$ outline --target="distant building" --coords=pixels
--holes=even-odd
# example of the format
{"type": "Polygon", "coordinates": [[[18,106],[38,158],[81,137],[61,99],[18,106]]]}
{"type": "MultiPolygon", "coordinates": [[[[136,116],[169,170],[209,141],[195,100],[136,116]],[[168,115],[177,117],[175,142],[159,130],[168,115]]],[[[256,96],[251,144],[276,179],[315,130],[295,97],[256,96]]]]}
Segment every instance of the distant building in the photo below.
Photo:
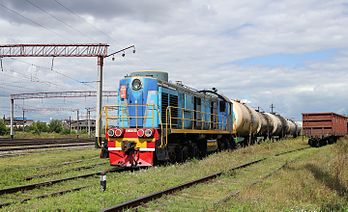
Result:
{"type": "MultiPolygon", "coordinates": [[[[72,130],[77,130],[79,128],[80,130],[84,130],[88,131],[88,119],[82,119],[77,122],[77,120],[65,120],[64,123],[65,127],[69,129],[70,127],[71,129],[72,130]]],[[[95,131],[96,120],[92,119],[90,121],[90,129],[91,131],[95,131]]]]}
{"type": "MultiPolygon", "coordinates": [[[[24,124],[23,121],[23,117],[14,117],[13,122],[13,126],[17,128],[19,127],[23,127],[23,123],[25,127],[26,126],[30,126],[32,125],[34,121],[30,119],[26,119],[28,118],[24,117],[24,124]]],[[[3,119],[7,127],[10,127],[10,118],[3,117],[3,119]]]]}

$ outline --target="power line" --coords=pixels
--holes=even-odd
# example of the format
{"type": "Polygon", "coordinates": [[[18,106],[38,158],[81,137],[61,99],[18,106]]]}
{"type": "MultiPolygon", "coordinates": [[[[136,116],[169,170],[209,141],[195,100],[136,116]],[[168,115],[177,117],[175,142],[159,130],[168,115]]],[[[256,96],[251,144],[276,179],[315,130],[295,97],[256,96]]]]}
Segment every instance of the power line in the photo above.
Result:
{"type": "Polygon", "coordinates": [[[94,25],[88,22],[82,17],[78,14],[61,3],[57,0],[54,0],[55,2],[65,9],[70,13],[81,19],[86,23],[93,27],[96,30],[103,34],[107,37],[111,39],[112,41],[116,42],[110,35],[100,29],[94,25]]]}
{"type": "Polygon", "coordinates": [[[33,24],[41,27],[45,29],[50,32],[51,32],[64,39],[64,40],[67,38],[65,38],[58,33],[53,30],[52,30],[37,22],[23,15],[12,9],[7,7],[4,5],[0,3],[0,6],[13,13],[25,19],[33,24]]]}
{"type": "MultiPolygon", "coordinates": [[[[10,71],[10,72],[19,74],[21,76],[17,76],[23,79],[26,79],[31,81],[32,82],[37,82],[46,83],[52,85],[54,85],[58,87],[62,87],[62,86],[52,82],[48,81],[44,81],[39,79],[40,78],[34,77],[33,79],[33,76],[29,76],[19,72],[17,72],[13,70],[10,71]]],[[[12,76],[12,77],[17,78],[17,77],[12,76]]],[[[6,69],[5,71],[7,72],[6,69]]],[[[7,75],[10,76],[12,75],[7,75]]]]}
{"type": "Polygon", "coordinates": [[[94,88],[96,87],[86,84],[85,83],[85,82],[78,80],[67,75],[60,72],[55,69],[48,67],[42,66],[27,62],[22,60],[11,58],[13,60],[17,61],[30,65],[35,66],[35,67],[49,70],[54,71],[54,72],[63,76],[69,79],[79,83],[85,86],[92,87],[90,88],[94,88]]]}
{"type": "Polygon", "coordinates": [[[1,86],[6,86],[20,88],[29,89],[33,89],[22,85],[15,85],[2,82],[1,86]]]}
{"type": "Polygon", "coordinates": [[[63,21],[50,13],[46,10],[36,4],[35,4],[29,0],[24,0],[33,6],[34,7],[38,9],[51,17],[59,22],[63,24],[67,27],[78,32],[84,36],[95,41],[96,41],[95,39],[84,33],[63,21]]]}

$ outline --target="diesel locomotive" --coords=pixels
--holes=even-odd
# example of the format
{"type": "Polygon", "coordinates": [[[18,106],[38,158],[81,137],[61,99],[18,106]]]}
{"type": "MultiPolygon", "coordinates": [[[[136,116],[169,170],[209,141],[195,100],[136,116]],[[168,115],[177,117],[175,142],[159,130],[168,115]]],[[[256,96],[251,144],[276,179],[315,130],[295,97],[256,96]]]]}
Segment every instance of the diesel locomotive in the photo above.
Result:
{"type": "Polygon", "coordinates": [[[181,162],[192,157],[201,157],[210,152],[232,148],[236,145],[236,142],[251,143],[256,142],[258,137],[269,138],[275,136],[279,138],[291,134],[296,135],[298,131],[294,127],[290,128],[289,122],[297,126],[294,122],[288,121],[279,115],[273,114],[261,113],[237,101],[232,100],[223,95],[218,93],[216,89],[208,90],[197,90],[187,86],[180,82],[173,83],[168,81],[168,73],[156,71],[138,71],[126,76],[120,80],[117,105],[104,105],[106,137],[106,145],[102,150],[102,154],[110,158],[110,164],[117,166],[153,166],[156,162],[167,161],[181,162]]]}

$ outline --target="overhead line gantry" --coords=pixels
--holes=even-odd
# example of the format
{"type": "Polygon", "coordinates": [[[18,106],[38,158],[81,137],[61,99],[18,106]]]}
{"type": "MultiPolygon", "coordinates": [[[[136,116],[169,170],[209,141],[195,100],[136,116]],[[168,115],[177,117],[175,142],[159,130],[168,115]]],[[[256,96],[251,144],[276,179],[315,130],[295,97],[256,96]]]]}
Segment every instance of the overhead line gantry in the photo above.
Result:
{"type": "MultiPolygon", "coordinates": [[[[111,56],[113,56],[119,52],[123,52],[128,49],[133,48],[133,53],[135,53],[135,46],[133,45],[120,50],[115,52],[111,54],[108,54],[108,49],[109,45],[104,43],[100,43],[96,44],[20,44],[0,45],[0,58],[7,57],[71,57],[97,57],[97,92],[96,113],[97,117],[96,122],[96,129],[95,133],[96,141],[96,145],[100,146],[102,139],[101,132],[102,98],[103,72],[104,58],[111,56]]],[[[11,128],[11,138],[13,138],[13,128],[11,128]]],[[[11,106],[11,114],[13,113],[13,109],[11,106]]],[[[12,118],[10,122],[13,122],[12,118]]]]}

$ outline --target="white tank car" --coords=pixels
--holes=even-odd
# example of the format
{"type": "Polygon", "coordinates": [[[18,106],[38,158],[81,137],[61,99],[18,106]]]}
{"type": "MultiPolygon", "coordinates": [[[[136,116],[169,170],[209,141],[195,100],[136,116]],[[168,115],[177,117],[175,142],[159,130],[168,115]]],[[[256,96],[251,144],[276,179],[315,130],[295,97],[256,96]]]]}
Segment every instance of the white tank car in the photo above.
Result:
{"type": "Polygon", "coordinates": [[[258,131],[258,135],[267,137],[272,130],[272,126],[269,120],[269,119],[265,113],[257,112],[258,115],[260,119],[260,126],[258,131]]]}
{"type": "Polygon", "coordinates": [[[271,136],[279,136],[281,133],[283,128],[281,119],[276,115],[269,113],[265,113],[265,114],[268,118],[269,119],[272,130],[270,133],[271,136]]]}
{"type": "Polygon", "coordinates": [[[286,134],[290,136],[294,136],[295,138],[297,131],[297,127],[296,123],[292,120],[290,119],[285,120],[287,121],[287,127],[288,125],[287,129],[286,134]]]}
{"type": "Polygon", "coordinates": [[[275,115],[280,119],[282,124],[281,123],[282,128],[281,133],[277,136],[281,137],[285,137],[286,135],[287,130],[288,132],[288,127],[287,120],[282,116],[278,114],[275,115]]]}
{"type": "Polygon", "coordinates": [[[233,130],[237,132],[237,136],[242,137],[246,137],[250,135],[248,134],[252,134],[255,135],[260,129],[260,122],[261,122],[260,118],[257,113],[254,109],[247,106],[247,105],[235,100],[231,100],[233,104],[234,123],[233,127],[235,128],[233,130]]]}
{"type": "Polygon", "coordinates": [[[301,134],[302,128],[302,123],[300,122],[295,122],[297,126],[296,133],[297,137],[298,136],[301,134]]]}

